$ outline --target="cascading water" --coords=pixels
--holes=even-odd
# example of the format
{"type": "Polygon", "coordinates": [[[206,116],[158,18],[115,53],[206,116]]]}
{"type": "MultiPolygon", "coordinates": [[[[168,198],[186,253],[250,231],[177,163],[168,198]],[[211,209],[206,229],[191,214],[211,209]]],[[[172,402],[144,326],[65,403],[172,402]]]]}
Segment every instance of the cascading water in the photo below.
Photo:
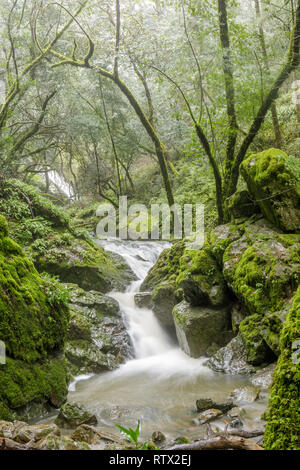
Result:
{"type": "MultiPolygon", "coordinates": [[[[129,287],[125,293],[111,291],[109,295],[118,301],[128,324],[128,330],[135,350],[135,358],[130,360],[115,371],[75,381],[70,388],[70,398],[85,405],[88,409],[97,415],[100,426],[112,426],[117,423],[127,426],[135,426],[138,419],[142,420],[144,434],[157,430],[177,436],[183,433],[191,437],[199,437],[199,429],[193,423],[193,414],[196,399],[200,397],[208,397],[221,401],[227,398],[232,390],[248,383],[247,378],[214,373],[203,365],[205,359],[192,359],[185,354],[162,329],[151,310],[136,307],[133,296],[139,289],[141,283],[161,252],[168,244],[160,242],[139,242],[110,240],[103,242],[98,241],[105,249],[121,255],[127,262],[138,278],[129,287]]],[[[247,409],[251,422],[258,419],[264,408],[264,404],[256,405],[250,404],[247,409]]]]}

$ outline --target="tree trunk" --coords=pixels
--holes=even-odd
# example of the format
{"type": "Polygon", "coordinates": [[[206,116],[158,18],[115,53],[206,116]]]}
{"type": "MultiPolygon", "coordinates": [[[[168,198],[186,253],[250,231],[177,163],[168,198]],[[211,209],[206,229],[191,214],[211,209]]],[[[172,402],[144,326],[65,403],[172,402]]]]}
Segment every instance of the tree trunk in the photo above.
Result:
{"type": "MultiPolygon", "coordinates": [[[[258,23],[259,38],[261,46],[262,54],[264,61],[265,67],[269,75],[270,70],[267,52],[265,38],[264,30],[261,23],[261,10],[259,0],[254,0],[255,4],[256,16],[258,23]]],[[[281,149],[282,143],[281,134],[277,110],[275,102],[274,102],[271,107],[272,118],[275,137],[276,143],[277,148],[281,149]]]]}

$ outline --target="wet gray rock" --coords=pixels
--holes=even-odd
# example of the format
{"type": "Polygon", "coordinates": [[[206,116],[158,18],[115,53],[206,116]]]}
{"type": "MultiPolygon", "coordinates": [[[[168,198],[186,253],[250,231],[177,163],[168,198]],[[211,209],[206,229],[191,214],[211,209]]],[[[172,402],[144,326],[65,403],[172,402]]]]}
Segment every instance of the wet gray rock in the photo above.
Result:
{"type": "Polygon", "coordinates": [[[228,307],[216,309],[205,307],[193,307],[185,301],[176,305],[173,311],[173,315],[176,329],[176,333],[180,347],[187,354],[192,357],[197,358],[204,355],[210,350],[213,343],[220,347],[225,345],[231,339],[230,324],[230,316],[228,307]]]}
{"type": "Polygon", "coordinates": [[[222,413],[226,413],[230,410],[235,407],[234,403],[231,401],[224,402],[222,403],[218,403],[213,400],[209,398],[199,398],[196,402],[196,407],[198,412],[202,412],[213,409],[221,411],[222,413]]]}
{"type": "Polygon", "coordinates": [[[258,387],[262,390],[268,390],[270,387],[272,383],[273,378],[273,374],[276,366],[276,362],[256,372],[251,378],[251,382],[254,386],[258,387]]]}
{"type": "Polygon", "coordinates": [[[83,406],[76,403],[69,403],[67,402],[60,408],[59,413],[56,419],[55,418],[55,423],[59,426],[65,428],[72,428],[77,427],[82,424],[90,424],[92,425],[97,424],[97,420],[96,416],[92,414],[86,409],[83,406]]]}
{"type": "Polygon", "coordinates": [[[148,309],[152,308],[152,293],[150,292],[140,292],[136,294],[135,293],[134,300],[136,305],[140,308],[148,308],[148,309]]]}
{"type": "Polygon", "coordinates": [[[232,392],[231,397],[237,402],[243,402],[252,403],[257,400],[259,399],[259,395],[260,389],[257,387],[253,386],[249,385],[251,386],[247,386],[240,388],[236,389],[232,392]]]}
{"type": "Polygon", "coordinates": [[[155,443],[160,443],[165,441],[166,440],[166,436],[161,432],[159,431],[155,431],[154,433],[153,431],[152,437],[152,441],[155,443]]]}
{"type": "Polygon", "coordinates": [[[256,369],[251,365],[247,361],[247,356],[243,342],[239,334],[229,342],[226,346],[222,348],[212,357],[205,363],[208,367],[217,372],[221,372],[236,375],[236,374],[249,375],[255,373],[256,369]]]}
{"type": "Polygon", "coordinates": [[[198,416],[195,420],[194,418],[194,423],[197,425],[202,425],[212,421],[216,419],[222,415],[224,413],[220,410],[216,409],[209,409],[205,411],[204,411],[198,415],[198,416]]]}
{"type": "Polygon", "coordinates": [[[28,425],[27,423],[20,421],[8,422],[4,421],[0,421],[0,437],[2,437],[13,440],[19,443],[24,444],[31,442],[36,442],[44,438],[50,434],[54,436],[60,436],[61,432],[57,425],[53,423],[49,424],[28,425]]]}
{"type": "Polygon", "coordinates": [[[122,363],[131,356],[132,347],[130,339],[117,301],[110,297],[95,291],[91,291],[87,292],[73,284],[66,284],[71,293],[70,308],[71,312],[65,353],[69,366],[69,373],[73,376],[83,373],[97,373],[115,369],[122,363]]]}

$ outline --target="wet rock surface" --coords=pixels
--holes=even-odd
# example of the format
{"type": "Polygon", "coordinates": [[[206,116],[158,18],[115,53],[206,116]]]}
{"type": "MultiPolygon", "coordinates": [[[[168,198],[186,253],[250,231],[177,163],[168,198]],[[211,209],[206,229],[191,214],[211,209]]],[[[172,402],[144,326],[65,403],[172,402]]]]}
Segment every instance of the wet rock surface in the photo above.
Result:
{"type": "Polygon", "coordinates": [[[230,329],[230,321],[229,308],[218,309],[214,309],[206,307],[194,307],[185,301],[180,302],[182,303],[176,305],[173,311],[173,315],[175,324],[177,337],[180,347],[191,357],[197,358],[206,354],[209,349],[215,344],[220,347],[226,344],[229,340],[231,335],[230,329]]]}
{"type": "Polygon", "coordinates": [[[112,370],[131,356],[131,344],[124,320],[120,311],[118,302],[112,298],[95,291],[91,291],[87,292],[75,285],[66,285],[71,294],[70,304],[71,310],[71,316],[70,320],[65,354],[70,366],[70,374],[77,375],[80,373],[98,373],[107,370],[112,370]]]}
{"type": "Polygon", "coordinates": [[[234,375],[237,374],[249,375],[255,373],[255,368],[247,362],[247,355],[244,346],[243,342],[240,336],[238,335],[229,342],[226,346],[222,348],[213,356],[206,362],[206,365],[213,370],[217,372],[229,373],[234,375]]]}
{"type": "Polygon", "coordinates": [[[74,403],[70,403],[66,402],[60,409],[58,415],[55,420],[55,423],[61,427],[66,428],[73,428],[79,426],[83,424],[88,424],[92,425],[97,424],[97,420],[96,416],[90,413],[81,405],[74,403]]]}

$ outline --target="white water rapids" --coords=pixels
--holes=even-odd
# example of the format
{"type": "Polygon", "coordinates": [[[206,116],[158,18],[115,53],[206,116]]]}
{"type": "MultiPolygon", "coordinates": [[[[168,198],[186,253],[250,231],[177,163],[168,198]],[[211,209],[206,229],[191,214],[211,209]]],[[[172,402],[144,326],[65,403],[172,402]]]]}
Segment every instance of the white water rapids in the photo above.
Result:
{"type": "MultiPolygon", "coordinates": [[[[71,400],[81,403],[92,412],[97,415],[99,426],[113,427],[115,423],[127,426],[135,426],[139,418],[143,423],[143,434],[150,436],[154,430],[159,430],[173,437],[184,435],[191,437],[199,437],[199,430],[192,421],[195,416],[195,401],[201,397],[209,397],[218,401],[225,401],[234,389],[249,384],[248,378],[214,373],[204,365],[205,358],[195,359],[188,357],[162,329],[151,310],[136,307],[134,297],[147,273],[154,264],[160,252],[169,244],[157,242],[138,242],[111,240],[99,243],[108,251],[116,252],[123,257],[138,277],[129,287],[125,293],[111,291],[110,296],[117,300],[128,325],[128,330],[134,347],[135,357],[116,370],[91,377],[85,376],[79,377],[71,386],[69,396],[71,400]]],[[[257,421],[265,406],[262,402],[246,405],[250,426],[257,421]]],[[[222,421],[218,423],[222,426],[222,421]]]]}

